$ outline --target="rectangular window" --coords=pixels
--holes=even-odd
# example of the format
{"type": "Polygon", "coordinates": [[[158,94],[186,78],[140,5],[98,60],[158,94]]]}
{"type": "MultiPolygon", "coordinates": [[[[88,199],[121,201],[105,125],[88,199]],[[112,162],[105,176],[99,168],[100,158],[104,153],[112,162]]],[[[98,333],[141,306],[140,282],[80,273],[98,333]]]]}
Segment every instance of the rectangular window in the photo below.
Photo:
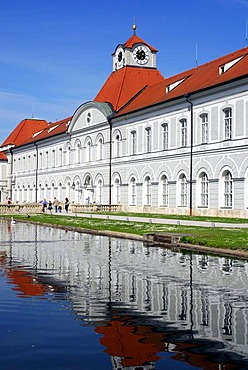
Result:
{"type": "Polygon", "coordinates": [[[164,123],[162,126],[163,130],[163,150],[167,150],[168,148],[168,123],[164,123]]]}
{"type": "Polygon", "coordinates": [[[201,117],[201,142],[203,143],[207,143],[208,141],[208,116],[207,114],[203,114],[199,117],[201,117]]]}
{"type": "Polygon", "coordinates": [[[232,138],[232,112],[231,108],[228,108],[223,111],[224,113],[224,118],[225,136],[225,140],[231,140],[232,138]]]}
{"type": "Polygon", "coordinates": [[[132,148],[132,153],[133,155],[136,154],[137,148],[137,136],[136,131],[132,131],[131,133],[132,137],[132,144],[131,142],[132,148]]]}
{"type": "Polygon", "coordinates": [[[149,127],[150,128],[146,128],[146,150],[147,152],[151,152],[151,128],[149,127]]]}
{"type": "Polygon", "coordinates": [[[187,145],[187,121],[186,119],[182,119],[181,121],[180,119],[181,127],[181,145],[182,147],[186,147],[187,145]]]}

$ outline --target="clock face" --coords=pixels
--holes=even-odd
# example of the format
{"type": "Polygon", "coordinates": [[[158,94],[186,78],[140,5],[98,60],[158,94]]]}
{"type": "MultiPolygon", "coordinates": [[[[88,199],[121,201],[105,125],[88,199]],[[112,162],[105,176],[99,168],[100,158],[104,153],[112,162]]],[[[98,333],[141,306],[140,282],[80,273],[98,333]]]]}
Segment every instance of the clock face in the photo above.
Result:
{"type": "Polygon", "coordinates": [[[118,62],[121,62],[122,58],[123,58],[123,54],[121,50],[120,50],[118,54],[118,62]]]}
{"type": "Polygon", "coordinates": [[[121,68],[123,66],[124,60],[124,52],[122,48],[119,48],[116,53],[117,68],[121,68]]]}
{"type": "Polygon", "coordinates": [[[144,46],[137,46],[133,51],[133,57],[136,62],[141,65],[143,65],[147,63],[149,59],[149,53],[148,49],[144,46]]]}

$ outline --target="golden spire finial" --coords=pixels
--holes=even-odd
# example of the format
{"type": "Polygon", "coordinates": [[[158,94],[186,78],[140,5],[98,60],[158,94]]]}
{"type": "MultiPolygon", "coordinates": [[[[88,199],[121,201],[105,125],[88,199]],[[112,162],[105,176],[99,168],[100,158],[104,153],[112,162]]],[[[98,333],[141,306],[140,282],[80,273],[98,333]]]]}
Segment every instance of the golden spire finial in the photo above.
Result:
{"type": "Polygon", "coordinates": [[[136,27],[137,29],[136,22],[136,18],[134,18],[134,23],[132,27],[133,31],[133,35],[136,35],[136,27]]]}

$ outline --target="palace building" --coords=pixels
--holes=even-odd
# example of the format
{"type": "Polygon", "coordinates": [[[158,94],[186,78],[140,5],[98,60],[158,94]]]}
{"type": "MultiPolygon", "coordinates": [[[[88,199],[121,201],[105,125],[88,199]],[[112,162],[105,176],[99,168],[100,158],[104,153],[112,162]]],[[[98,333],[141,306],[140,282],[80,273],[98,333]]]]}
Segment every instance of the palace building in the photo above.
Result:
{"type": "Polygon", "coordinates": [[[248,213],[248,48],[244,48],[171,77],[165,79],[156,67],[157,49],[138,37],[134,26],[134,33],[125,43],[117,45],[112,55],[113,71],[93,100],[84,103],[69,117],[53,123],[33,118],[22,120],[0,147],[0,194],[2,203],[10,196],[13,202],[24,203],[38,203],[44,198],[51,200],[55,197],[62,201],[67,196],[75,206],[92,204],[105,205],[118,205],[122,211],[239,217],[246,217],[248,213]]]}

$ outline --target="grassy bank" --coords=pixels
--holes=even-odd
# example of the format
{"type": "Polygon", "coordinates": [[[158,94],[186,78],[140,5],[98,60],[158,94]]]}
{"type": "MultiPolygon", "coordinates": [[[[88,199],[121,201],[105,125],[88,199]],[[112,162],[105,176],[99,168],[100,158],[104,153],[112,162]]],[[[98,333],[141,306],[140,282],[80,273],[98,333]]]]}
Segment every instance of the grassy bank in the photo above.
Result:
{"type": "MultiPolygon", "coordinates": [[[[154,224],[137,222],[117,221],[89,218],[85,218],[70,216],[59,216],[53,215],[46,213],[48,214],[43,214],[31,215],[28,219],[26,215],[17,214],[12,216],[17,220],[22,220],[65,227],[73,226],[74,227],[101,231],[99,230],[127,233],[137,235],[142,235],[148,233],[173,233],[182,235],[181,242],[215,248],[229,249],[239,251],[237,250],[248,252],[248,229],[237,228],[233,229],[223,228],[212,228],[189,226],[154,224]]],[[[11,215],[1,215],[1,217],[11,217],[11,215]]],[[[206,220],[202,218],[197,218],[197,220],[206,220]]],[[[222,218],[222,222],[228,221],[222,218]]]]}

